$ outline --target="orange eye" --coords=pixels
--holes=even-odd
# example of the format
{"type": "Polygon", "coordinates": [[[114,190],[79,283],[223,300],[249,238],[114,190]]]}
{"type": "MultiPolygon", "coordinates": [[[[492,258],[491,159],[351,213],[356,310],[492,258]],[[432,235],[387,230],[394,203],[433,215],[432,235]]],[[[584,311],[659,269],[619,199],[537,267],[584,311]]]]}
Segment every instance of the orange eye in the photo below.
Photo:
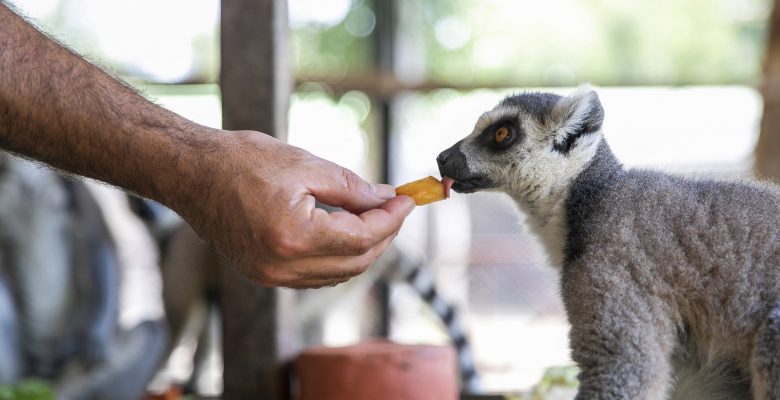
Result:
{"type": "Polygon", "coordinates": [[[494,138],[497,143],[500,143],[507,139],[510,135],[510,131],[505,127],[501,127],[497,129],[495,133],[494,138]]]}

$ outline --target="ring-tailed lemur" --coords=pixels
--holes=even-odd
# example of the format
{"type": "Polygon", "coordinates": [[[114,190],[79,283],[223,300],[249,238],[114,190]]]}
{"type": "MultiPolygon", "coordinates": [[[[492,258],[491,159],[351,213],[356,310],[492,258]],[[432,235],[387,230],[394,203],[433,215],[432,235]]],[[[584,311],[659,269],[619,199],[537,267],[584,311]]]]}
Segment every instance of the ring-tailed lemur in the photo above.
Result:
{"type": "Polygon", "coordinates": [[[780,189],[756,182],[684,178],[656,172],[622,168],[602,136],[603,109],[595,91],[585,85],[567,97],[544,93],[526,93],[508,97],[480,117],[471,134],[440,154],[437,159],[442,176],[453,178],[452,189],[465,194],[483,189],[508,193],[526,215],[531,231],[539,237],[553,264],[561,267],[562,295],[571,326],[570,343],[573,358],[581,369],[578,399],[780,399],[780,189]]]}

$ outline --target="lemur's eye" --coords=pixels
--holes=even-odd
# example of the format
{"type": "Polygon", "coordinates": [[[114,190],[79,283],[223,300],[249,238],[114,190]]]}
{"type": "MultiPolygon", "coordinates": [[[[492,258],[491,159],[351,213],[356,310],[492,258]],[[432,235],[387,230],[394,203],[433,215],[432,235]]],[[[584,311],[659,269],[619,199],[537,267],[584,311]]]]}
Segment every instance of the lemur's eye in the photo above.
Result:
{"type": "Polygon", "coordinates": [[[494,135],[494,139],[496,143],[501,143],[505,141],[506,139],[510,137],[511,133],[507,127],[501,127],[496,130],[496,131],[494,135]]]}
{"type": "Polygon", "coordinates": [[[516,126],[514,121],[506,119],[497,122],[485,128],[479,135],[479,140],[481,144],[494,151],[503,151],[509,148],[514,143],[521,138],[521,133],[516,126]]]}

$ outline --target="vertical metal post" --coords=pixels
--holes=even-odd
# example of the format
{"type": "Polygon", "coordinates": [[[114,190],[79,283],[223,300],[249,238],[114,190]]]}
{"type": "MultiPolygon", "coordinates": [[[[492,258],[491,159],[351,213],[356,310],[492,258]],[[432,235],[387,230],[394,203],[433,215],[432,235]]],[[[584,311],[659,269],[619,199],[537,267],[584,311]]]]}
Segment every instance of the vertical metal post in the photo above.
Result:
{"type": "MultiPolygon", "coordinates": [[[[221,67],[220,78],[224,128],[231,130],[256,130],[284,139],[286,135],[288,105],[291,88],[290,70],[288,64],[288,26],[286,0],[221,0],[221,67]]],[[[224,266],[222,274],[222,314],[224,370],[224,399],[265,399],[274,400],[287,398],[289,390],[284,378],[284,361],[294,353],[294,333],[290,325],[293,293],[289,291],[256,287],[230,267],[224,266]]]]}
{"type": "MultiPolygon", "coordinates": [[[[382,75],[392,75],[394,70],[395,22],[396,11],[393,0],[374,0],[374,11],[376,18],[376,25],[373,33],[374,47],[374,64],[376,71],[382,75]]],[[[378,99],[377,110],[379,117],[379,133],[382,149],[381,153],[382,157],[380,170],[382,182],[391,182],[392,175],[391,160],[393,148],[392,134],[392,107],[391,100],[386,98],[378,99]]],[[[389,302],[391,286],[385,282],[379,282],[377,292],[379,302],[378,335],[386,337],[390,335],[390,307],[389,302]]]]}

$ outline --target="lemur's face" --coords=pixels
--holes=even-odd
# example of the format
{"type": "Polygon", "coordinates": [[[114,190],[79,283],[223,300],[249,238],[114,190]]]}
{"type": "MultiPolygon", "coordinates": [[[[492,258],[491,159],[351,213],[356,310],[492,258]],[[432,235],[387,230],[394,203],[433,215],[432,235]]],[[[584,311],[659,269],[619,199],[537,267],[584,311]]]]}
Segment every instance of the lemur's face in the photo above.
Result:
{"type": "Polygon", "coordinates": [[[547,93],[526,93],[509,97],[479,118],[471,134],[440,154],[437,159],[441,175],[454,179],[452,189],[462,193],[469,193],[481,190],[497,190],[522,196],[539,196],[575,176],[593,156],[601,137],[603,110],[596,94],[589,86],[583,86],[568,97],[547,93]]]}

